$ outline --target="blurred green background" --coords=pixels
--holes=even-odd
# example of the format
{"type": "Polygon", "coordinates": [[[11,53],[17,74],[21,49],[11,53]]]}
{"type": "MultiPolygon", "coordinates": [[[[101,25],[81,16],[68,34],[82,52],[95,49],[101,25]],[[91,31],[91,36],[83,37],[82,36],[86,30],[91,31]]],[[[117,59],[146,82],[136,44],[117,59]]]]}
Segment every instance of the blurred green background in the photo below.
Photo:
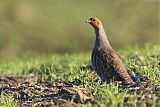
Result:
{"type": "Polygon", "coordinates": [[[85,20],[89,18],[94,16],[99,17],[102,21],[107,34],[110,41],[114,48],[121,48],[127,45],[140,44],[149,43],[156,44],[160,43],[160,2],[157,0],[93,0],[36,0],[1,0],[0,5],[0,57],[9,57],[18,56],[29,52],[42,53],[48,53],[46,54],[55,53],[61,53],[82,52],[91,51],[95,37],[93,29],[89,25],[85,23],[85,20]]]}

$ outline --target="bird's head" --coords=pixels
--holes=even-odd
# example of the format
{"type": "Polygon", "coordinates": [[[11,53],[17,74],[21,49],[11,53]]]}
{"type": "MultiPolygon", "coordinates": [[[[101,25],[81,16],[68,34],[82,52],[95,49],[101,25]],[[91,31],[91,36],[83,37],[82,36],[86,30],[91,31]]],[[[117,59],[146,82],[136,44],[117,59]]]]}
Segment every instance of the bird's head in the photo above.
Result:
{"type": "Polygon", "coordinates": [[[94,27],[96,29],[100,29],[98,28],[102,25],[100,20],[98,18],[94,17],[92,18],[90,18],[86,20],[86,23],[88,23],[94,27]]]}

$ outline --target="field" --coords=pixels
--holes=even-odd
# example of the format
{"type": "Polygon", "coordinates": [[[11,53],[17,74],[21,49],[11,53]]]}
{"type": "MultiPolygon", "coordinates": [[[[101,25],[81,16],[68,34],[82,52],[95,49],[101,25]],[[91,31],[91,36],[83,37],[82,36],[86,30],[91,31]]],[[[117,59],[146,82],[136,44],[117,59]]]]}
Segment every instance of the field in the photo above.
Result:
{"type": "Polygon", "coordinates": [[[78,0],[80,1],[71,0],[67,1],[63,0],[12,0],[1,0],[0,5],[0,76],[0,107],[35,106],[64,106],[68,107],[87,106],[87,107],[94,106],[121,107],[125,106],[132,107],[151,107],[160,106],[160,27],[159,0],[119,0],[115,1],[111,0],[78,0]],[[98,17],[102,22],[108,38],[113,47],[120,54],[127,69],[136,79],[137,83],[133,86],[127,86],[118,81],[107,84],[101,82],[91,66],[91,51],[95,39],[96,38],[92,27],[84,22],[91,17],[98,17]]]}
{"type": "Polygon", "coordinates": [[[94,72],[91,65],[90,57],[90,53],[72,54],[68,54],[60,55],[56,54],[52,55],[42,55],[30,54],[12,59],[5,59],[1,58],[0,63],[0,75],[0,88],[1,94],[0,103],[1,107],[16,107],[20,105],[25,106],[64,106],[68,107],[73,106],[105,106],[120,107],[124,106],[133,107],[151,107],[160,106],[160,45],[153,45],[148,44],[141,46],[127,47],[118,51],[122,58],[125,64],[128,71],[133,74],[139,73],[141,76],[138,81],[136,86],[125,86],[118,82],[113,82],[109,84],[102,83],[94,72]]]}
{"type": "Polygon", "coordinates": [[[0,7],[0,15],[1,13],[0,22],[0,57],[12,58],[18,56],[27,52],[52,53],[64,53],[81,52],[85,52],[89,51],[92,47],[95,38],[93,29],[89,25],[85,23],[86,19],[93,17],[99,17],[102,21],[108,37],[113,46],[117,48],[121,48],[128,44],[132,45],[136,43],[138,44],[151,43],[157,44],[156,43],[160,42],[160,33],[159,28],[160,22],[159,13],[159,6],[160,2],[157,0],[140,0],[136,1],[130,0],[117,0],[116,2],[111,0],[103,0],[99,1],[95,0],[82,0],[78,1],[72,0],[67,1],[51,0],[47,1],[41,0],[36,1],[32,0],[1,0],[0,7]]]}

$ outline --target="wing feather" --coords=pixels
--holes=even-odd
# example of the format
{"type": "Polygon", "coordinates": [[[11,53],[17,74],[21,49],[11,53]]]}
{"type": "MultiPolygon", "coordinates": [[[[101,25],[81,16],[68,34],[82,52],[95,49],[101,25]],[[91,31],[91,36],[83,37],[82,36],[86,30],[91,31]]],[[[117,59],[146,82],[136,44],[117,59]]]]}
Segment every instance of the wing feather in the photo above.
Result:
{"type": "Polygon", "coordinates": [[[117,80],[124,80],[128,83],[133,83],[133,82],[125,68],[121,60],[114,50],[110,49],[112,50],[107,51],[103,50],[97,51],[93,51],[92,54],[92,64],[94,69],[100,77],[102,81],[110,81],[110,79],[114,79],[113,78],[117,80]]]}

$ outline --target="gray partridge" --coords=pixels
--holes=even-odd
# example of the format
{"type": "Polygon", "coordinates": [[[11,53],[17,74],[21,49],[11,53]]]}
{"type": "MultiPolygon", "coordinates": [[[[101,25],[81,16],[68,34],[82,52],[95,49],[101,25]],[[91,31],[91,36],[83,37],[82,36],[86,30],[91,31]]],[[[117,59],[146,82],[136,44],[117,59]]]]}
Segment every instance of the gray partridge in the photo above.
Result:
{"type": "Polygon", "coordinates": [[[122,61],[115,51],[111,46],[108,40],[105,32],[103,28],[103,26],[101,22],[98,18],[88,18],[90,19],[86,20],[86,23],[89,23],[94,28],[96,36],[95,43],[92,52],[92,57],[91,57],[93,68],[99,76],[103,82],[105,81],[109,83],[109,82],[114,81],[121,81],[131,85],[134,84],[133,80],[132,80],[127,71],[125,67],[122,62],[122,61]]]}

